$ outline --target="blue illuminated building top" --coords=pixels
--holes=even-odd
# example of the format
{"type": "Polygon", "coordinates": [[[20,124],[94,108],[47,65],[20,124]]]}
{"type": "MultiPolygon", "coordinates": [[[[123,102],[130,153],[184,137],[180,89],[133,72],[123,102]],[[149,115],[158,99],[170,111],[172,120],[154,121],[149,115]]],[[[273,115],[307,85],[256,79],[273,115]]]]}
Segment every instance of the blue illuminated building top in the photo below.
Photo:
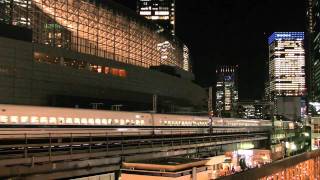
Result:
{"type": "Polygon", "coordinates": [[[277,40],[304,40],[304,32],[274,32],[268,39],[269,46],[272,42],[273,42],[277,40]]]}

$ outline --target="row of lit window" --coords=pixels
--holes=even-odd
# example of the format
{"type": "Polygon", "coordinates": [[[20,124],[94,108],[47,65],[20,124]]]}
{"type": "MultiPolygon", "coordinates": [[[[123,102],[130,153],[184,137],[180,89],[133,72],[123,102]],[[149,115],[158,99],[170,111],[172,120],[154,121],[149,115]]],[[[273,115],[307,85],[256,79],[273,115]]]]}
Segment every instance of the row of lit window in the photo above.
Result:
{"type": "Polygon", "coordinates": [[[105,66],[98,65],[89,63],[85,61],[58,57],[49,56],[45,54],[36,52],[34,54],[34,59],[38,62],[46,63],[51,64],[59,64],[64,66],[71,67],[75,69],[86,69],[90,71],[102,74],[109,74],[115,76],[122,77],[126,77],[127,75],[127,71],[123,69],[121,69],[105,66]]]}
{"type": "Polygon", "coordinates": [[[54,124],[68,125],[144,125],[145,121],[141,119],[132,120],[126,119],[96,118],[86,118],[58,117],[50,117],[28,116],[9,116],[1,115],[0,118],[0,123],[5,124],[49,124],[56,125],[54,124]]]}
{"type": "Polygon", "coordinates": [[[206,121],[160,121],[161,126],[162,125],[175,126],[208,126],[208,122],[206,121]]]}
{"type": "MultiPolygon", "coordinates": [[[[145,125],[145,120],[141,119],[129,120],[131,119],[122,119],[100,118],[90,118],[68,117],[49,117],[41,116],[43,117],[35,116],[11,116],[1,115],[0,118],[0,123],[3,124],[32,124],[55,125],[108,125],[145,125]]],[[[207,126],[209,122],[205,121],[160,121],[160,125],[169,126],[207,126]]]]}

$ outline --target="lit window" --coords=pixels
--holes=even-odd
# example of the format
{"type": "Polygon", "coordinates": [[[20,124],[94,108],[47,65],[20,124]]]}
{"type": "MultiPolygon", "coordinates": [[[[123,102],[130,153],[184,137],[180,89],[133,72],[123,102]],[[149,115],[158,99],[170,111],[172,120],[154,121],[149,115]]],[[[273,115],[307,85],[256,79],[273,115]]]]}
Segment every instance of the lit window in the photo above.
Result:
{"type": "MultiPolygon", "coordinates": [[[[27,116],[21,116],[20,118],[20,122],[23,123],[28,123],[29,117],[27,116]]],[[[1,119],[0,121],[1,123],[1,119]]]]}
{"type": "Polygon", "coordinates": [[[19,119],[18,120],[18,116],[10,116],[10,120],[12,124],[13,123],[17,124],[19,119]]]}
{"type": "Polygon", "coordinates": [[[104,67],[104,72],[105,74],[109,74],[110,70],[110,68],[108,67],[104,67]]]}
{"type": "Polygon", "coordinates": [[[93,118],[89,118],[88,120],[88,124],[94,125],[94,119],[93,118]]]}
{"type": "Polygon", "coordinates": [[[113,68],[111,68],[111,74],[115,76],[119,76],[119,69],[113,68]]]}
{"type": "Polygon", "coordinates": [[[87,124],[87,119],[86,118],[82,118],[81,120],[81,124],[87,124]]]}
{"type": "Polygon", "coordinates": [[[124,70],[120,69],[119,72],[119,76],[122,77],[126,77],[127,75],[127,74],[126,70],[124,70]]]}
{"type": "Polygon", "coordinates": [[[40,117],[40,123],[43,124],[47,124],[48,122],[48,118],[46,117],[40,117]]]}
{"type": "Polygon", "coordinates": [[[80,118],[74,118],[74,123],[76,124],[80,124],[81,122],[80,123],[80,118]]]}

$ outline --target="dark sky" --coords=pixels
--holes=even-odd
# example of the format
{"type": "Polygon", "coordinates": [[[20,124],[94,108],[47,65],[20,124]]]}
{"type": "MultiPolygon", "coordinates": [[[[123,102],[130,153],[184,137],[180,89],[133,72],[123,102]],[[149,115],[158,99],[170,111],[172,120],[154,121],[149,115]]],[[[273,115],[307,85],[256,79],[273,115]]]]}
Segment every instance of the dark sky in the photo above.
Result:
{"type": "MultiPolygon", "coordinates": [[[[176,0],[176,33],[178,37],[187,44],[191,52],[193,63],[193,69],[198,83],[203,86],[215,85],[215,69],[217,65],[230,64],[235,64],[239,65],[239,88],[240,100],[249,99],[260,99],[263,95],[266,70],[265,63],[268,57],[268,49],[267,38],[273,31],[305,31],[305,0],[176,0]]],[[[116,1],[135,10],[136,6],[136,0],[118,0],[116,1]]]]}

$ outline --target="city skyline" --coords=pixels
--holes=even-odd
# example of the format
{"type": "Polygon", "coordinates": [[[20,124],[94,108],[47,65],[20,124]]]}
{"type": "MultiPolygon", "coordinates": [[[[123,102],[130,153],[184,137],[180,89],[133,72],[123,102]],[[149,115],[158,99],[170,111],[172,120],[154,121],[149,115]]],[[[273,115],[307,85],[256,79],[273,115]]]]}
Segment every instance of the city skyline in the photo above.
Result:
{"type": "MultiPolygon", "coordinates": [[[[186,1],[176,0],[176,35],[184,41],[189,48],[192,59],[193,67],[197,82],[204,87],[213,86],[216,84],[215,71],[218,65],[228,65],[239,64],[239,99],[263,99],[264,93],[267,69],[268,49],[268,44],[267,39],[274,31],[306,31],[307,27],[306,20],[306,2],[300,1],[293,2],[288,0],[279,1],[273,0],[254,2],[247,0],[239,2],[231,0],[227,1],[186,1]],[[250,81],[254,73],[254,81],[250,81]],[[233,53],[228,52],[233,51],[233,53]]],[[[133,2],[129,2],[121,0],[116,1],[135,9],[136,7],[133,2]]]]}
{"type": "Polygon", "coordinates": [[[319,0],[292,1],[216,0],[187,1],[179,0],[119,0],[123,5],[110,0],[0,0],[0,170],[0,179],[117,179],[128,180],[143,179],[147,180],[200,179],[206,180],[225,178],[234,179],[320,179],[320,63],[319,0]]]}

